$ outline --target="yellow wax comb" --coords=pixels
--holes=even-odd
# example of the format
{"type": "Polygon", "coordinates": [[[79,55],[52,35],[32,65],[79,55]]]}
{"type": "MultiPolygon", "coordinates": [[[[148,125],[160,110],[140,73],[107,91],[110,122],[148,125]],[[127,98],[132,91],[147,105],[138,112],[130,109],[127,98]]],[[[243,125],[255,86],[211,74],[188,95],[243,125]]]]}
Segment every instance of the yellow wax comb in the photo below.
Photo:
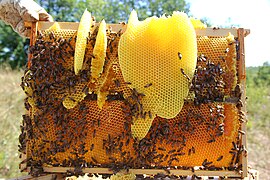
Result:
{"type": "Polygon", "coordinates": [[[190,20],[192,24],[195,29],[205,29],[207,26],[198,19],[192,18],[190,18],[190,20]]]}
{"type": "Polygon", "coordinates": [[[74,69],[76,76],[82,68],[85,52],[86,45],[87,41],[88,34],[90,31],[91,26],[92,24],[92,20],[91,13],[86,10],[88,9],[86,9],[83,14],[81,18],[77,33],[77,38],[75,46],[74,69]]]}
{"type": "MultiPolygon", "coordinates": [[[[192,79],[195,70],[197,57],[197,49],[196,34],[193,26],[190,20],[185,13],[179,12],[174,12],[171,16],[167,17],[163,16],[159,18],[155,17],[148,18],[143,21],[139,21],[136,12],[132,10],[128,23],[127,29],[120,39],[118,52],[119,56],[119,61],[123,76],[125,81],[131,82],[131,87],[137,89],[137,91],[145,94],[145,97],[141,100],[145,111],[151,111],[153,115],[157,115],[163,118],[174,118],[180,111],[184,103],[184,99],[188,95],[189,87],[189,83],[188,79],[192,79]]],[[[145,127],[149,129],[149,121],[155,117],[151,117],[145,125],[145,127]]],[[[134,122],[134,126],[139,123],[141,128],[142,127],[141,123],[134,122]]],[[[135,136],[142,138],[144,134],[135,136]]],[[[131,129],[138,130],[138,128],[134,127],[131,129]]],[[[138,133],[133,132],[133,135],[138,133]]]]}
{"type": "Polygon", "coordinates": [[[49,29],[49,31],[54,31],[61,30],[60,26],[58,22],[54,22],[54,23],[49,29]]]}
{"type": "Polygon", "coordinates": [[[100,76],[101,72],[102,74],[105,59],[107,46],[106,26],[106,24],[104,20],[102,20],[99,26],[98,34],[97,35],[95,45],[93,51],[93,56],[91,63],[91,75],[93,79],[91,80],[97,80],[100,76]]]}

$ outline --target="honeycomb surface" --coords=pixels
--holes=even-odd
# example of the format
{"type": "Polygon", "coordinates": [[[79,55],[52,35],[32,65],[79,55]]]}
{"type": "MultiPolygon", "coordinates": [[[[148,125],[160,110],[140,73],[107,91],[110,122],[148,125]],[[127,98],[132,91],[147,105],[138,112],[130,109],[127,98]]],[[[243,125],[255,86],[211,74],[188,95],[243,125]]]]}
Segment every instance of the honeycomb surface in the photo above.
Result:
{"type": "Polygon", "coordinates": [[[119,45],[119,61],[121,70],[125,81],[131,82],[131,87],[136,89],[139,92],[143,92],[146,96],[142,99],[142,103],[146,111],[151,111],[152,113],[165,118],[172,118],[176,116],[183,106],[184,100],[188,93],[188,80],[181,73],[181,67],[188,76],[192,78],[195,69],[197,56],[196,39],[195,31],[186,14],[178,12],[174,12],[171,17],[166,17],[164,16],[160,18],[154,17],[149,18],[143,21],[138,21],[135,11],[133,11],[129,20],[127,29],[121,38],[119,45]]]}
{"type": "Polygon", "coordinates": [[[85,51],[87,40],[88,33],[90,32],[90,29],[92,25],[92,21],[91,13],[88,12],[87,9],[86,9],[83,14],[78,28],[77,38],[75,50],[74,62],[74,71],[76,75],[77,75],[82,68],[83,64],[84,54],[85,56],[85,51]]]}
{"type": "Polygon", "coordinates": [[[22,79],[22,88],[26,92],[25,107],[27,112],[23,117],[23,126],[20,138],[20,152],[27,155],[27,166],[32,168],[31,174],[35,174],[42,166],[67,167],[74,167],[78,169],[86,167],[107,167],[118,173],[121,169],[136,168],[162,168],[167,167],[185,169],[191,169],[196,166],[209,170],[220,170],[224,169],[237,170],[241,168],[240,155],[245,151],[240,142],[241,135],[239,131],[242,115],[237,102],[225,102],[225,97],[235,98],[235,86],[237,82],[236,66],[228,63],[235,62],[236,50],[234,40],[223,37],[197,37],[198,56],[196,69],[191,83],[190,98],[186,100],[181,111],[173,118],[163,118],[147,112],[147,116],[154,118],[152,125],[144,138],[140,140],[133,138],[131,130],[135,114],[139,112],[137,100],[145,98],[145,88],[140,92],[130,86],[130,82],[125,81],[119,64],[118,53],[118,46],[122,31],[116,33],[107,28],[107,48],[103,71],[97,83],[93,83],[90,71],[92,55],[97,35],[97,28],[93,28],[87,44],[81,71],[76,75],[74,71],[74,54],[77,32],[66,30],[46,30],[38,33],[35,43],[30,49],[32,56],[31,62],[22,79]],[[97,100],[97,91],[105,94],[106,100],[102,108],[99,108],[97,100]],[[67,97],[76,102],[75,106],[71,108],[66,108],[63,103],[67,97]],[[85,97],[80,99],[82,92],[85,97]]]}
{"type": "Polygon", "coordinates": [[[197,66],[205,67],[205,57],[210,60],[217,65],[218,63],[222,67],[225,73],[222,76],[222,80],[224,81],[225,89],[224,87],[224,91],[228,96],[234,89],[237,81],[236,68],[236,44],[234,38],[230,35],[227,37],[209,37],[204,36],[200,37],[197,38],[198,52],[198,61],[197,66]],[[200,55],[204,55],[203,57],[200,55]]]}
{"type": "Polygon", "coordinates": [[[93,56],[91,66],[91,74],[94,79],[98,79],[99,78],[101,73],[102,73],[103,68],[106,54],[107,43],[106,28],[106,24],[104,20],[102,20],[102,21],[99,28],[96,40],[95,46],[93,50],[93,56]]]}
{"type": "MultiPolygon", "coordinates": [[[[174,12],[171,17],[167,17],[163,16],[159,18],[155,17],[148,18],[143,21],[139,21],[136,13],[134,10],[130,16],[127,29],[120,39],[119,46],[119,61],[121,70],[125,81],[130,82],[130,87],[135,89],[139,92],[143,92],[145,96],[138,103],[143,114],[146,112],[165,118],[173,118],[179,113],[184,103],[184,100],[188,94],[189,88],[189,82],[186,76],[191,79],[195,70],[197,54],[196,37],[195,30],[186,14],[178,12],[174,12]]],[[[134,137],[140,139],[144,138],[151,126],[154,116],[150,117],[147,113],[145,117],[140,115],[135,119],[131,129],[134,137]]]]}

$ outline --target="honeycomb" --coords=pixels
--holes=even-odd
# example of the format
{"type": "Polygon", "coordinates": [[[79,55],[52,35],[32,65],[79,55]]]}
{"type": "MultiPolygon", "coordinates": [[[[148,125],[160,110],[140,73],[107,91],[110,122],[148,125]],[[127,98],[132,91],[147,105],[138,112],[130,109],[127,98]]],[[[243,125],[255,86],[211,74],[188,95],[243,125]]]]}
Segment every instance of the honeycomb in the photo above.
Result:
{"type": "MultiPolygon", "coordinates": [[[[189,86],[189,82],[185,76],[192,78],[195,69],[197,54],[195,30],[186,14],[178,12],[174,12],[171,17],[162,16],[161,18],[154,17],[148,18],[143,21],[138,21],[137,12],[133,11],[130,16],[127,29],[121,38],[119,44],[119,61],[121,70],[123,74],[124,80],[131,83],[130,87],[135,89],[139,92],[143,92],[145,96],[139,103],[144,112],[150,112],[155,115],[165,118],[173,118],[179,113],[184,103],[184,99],[188,94],[189,86]]],[[[134,120],[132,127],[133,136],[139,139],[144,138],[150,127],[155,116],[150,117],[148,115],[140,116],[134,120]]]]}
{"type": "Polygon", "coordinates": [[[149,18],[142,22],[138,21],[137,16],[133,10],[128,25],[125,35],[124,33],[119,43],[119,61],[121,70],[125,81],[131,82],[131,87],[137,89],[137,91],[145,93],[145,98],[142,99],[142,103],[147,110],[152,110],[154,114],[166,118],[173,118],[178,114],[183,104],[183,99],[187,96],[188,90],[188,82],[186,78],[180,74],[180,69],[182,68],[186,74],[192,78],[196,64],[196,38],[194,29],[187,16],[183,13],[176,12],[170,17],[165,17],[157,18],[155,17],[149,18]],[[181,58],[179,58],[179,53],[181,53],[181,58]],[[184,43],[177,43],[179,42],[186,42],[184,43]]]}
{"type": "Polygon", "coordinates": [[[92,25],[91,19],[92,21],[91,15],[86,9],[83,14],[81,18],[81,20],[78,29],[76,44],[75,48],[74,65],[74,71],[76,75],[77,75],[82,68],[85,51],[87,40],[88,34],[92,25]]]}
{"type": "MultiPolygon", "coordinates": [[[[124,169],[137,168],[148,168],[193,169],[196,165],[205,170],[242,170],[240,156],[247,151],[241,143],[241,124],[243,120],[243,114],[239,107],[238,102],[227,102],[226,98],[239,99],[235,92],[237,84],[236,42],[232,36],[224,37],[211,37],[197,36],[197,64],[193,75],[190,75],[190,91],[180,112],[173,118],[165,118],[148,111],[142,110],[140,104],[147,96],[148,91],[155,86],[154,81],[143,82],[141,89],[133,87],[134,83],[125,80],[118,54],[118,46],[125,32],[119,31],[107,27],[106,31],[107,41],[106,55],[100,76],[94,84],[91,74],[91,62],[99,29],[96,25],[88,36],[81,70],[76,74],[74,70],[74,54],[77,34],[77,30],[61,29],[52,29],[40,30],[36,35],[35,43],[30,47],[31,58],[29,65],[24,74],[21,85],[27,96],[25,100],[26,113],[23,117],[21,130],[19,150],[22,154],[26,154],[26,164],[30,169],[30,173],[37,176],[43,172],[42,167],[75,167],[74,171],[66,172],[78,175],[82,175],[82,168],[91,167],[102,167],[111,169],[115,173],[119,172],[124,169]],[[144,128],[139,128],[135,131],[146,136],[140,140],[133,137],[131,130],[149,122],[150,131],[138,132],[144,128]],[[76,101],[72,107],[66,108],[64,103],[67,97],[72,101],[76,101]],[[98,103],[98,92],[104,103],[101,109],[98,103]],[[137,121],[133,121],[140,116],[145,117],[137,121]],[[149,121],[153,118],[153,123],[149,121]]],[[[184,78],[179,68],[177,68],[179,77],[184,78]]],[[[60,28],[64,27],[59,23],[60,28]]],[[[185,73],[189,73],[185,68],[185,73]]],[[[189,85],[185,78],[185,82],[189,85]]]]}
{"type": "Polygon", "coordinates": [[[49,31],[54,31],[61,30],[61,28],[58,22],[55,22],[49,29],[49,31]]]}
{"type": "Polygon", "coordinates": [[[91,63],[91,75],[93,78],[94,79],[98,79],[103,70],[104,62],[106,54],[107,43],[106,28],[106,24],[104,20],[102,20],[101,24],[100,24],[97,36],[97,38],[94,49],[93,50],[93,56],[91,63]]]}
{"type": "MultiPolygon", "coordinates": [[[[103,71],[103,68],[105,60],[107,45],[106,26],[106,24],[104,20],[102,20],[101,24],[100,24],[97,36],[95,45],[93,51],[93,56],[91,63],[91,70],[92,82],[94,82],[98,80],[103,71]]],[[[97,102],[99,107],[102,108],[105,103],[106,100],[106,96],[109,94],[105,91],[102,92],[100,89],[97,92],[97,102]]]]}
{"type": "Polygon", "coordinates": [[[198,19],[192,18],[191,16],[190,20],[192,24],[195,29],[205,29],[207,26],[198,19]]]}
{"type": "MultiPolygon", "coordinates": [[[[90,68],[92,79],[92,83],[94,83],[97,81],[101,74],[103,69],[106,53],[107,42],[106,29],[106,24],[104,20],[103,20],[100,25],[98,29],[98,31],[94,48],[93,47],[93,52],[91,62],[91,70],[90,68]]],[[[76,86],[77,91],[74,92],[68,96],[67,96],[63,102],[63,105],[68,109],[74,108],[75,106],[85,98],[88,93],[89,89],[88,85],[81,86],[84,85],[81,83],[76,86]]],[[[99,107],[102,108],[103,104],[104,104],[106,99],[103,97],[107,97],[107,93],[103,93],[99,91],[97,93],[99,107]]],[[[80,54],[80,58],[78,64],[84,65],[83,64],[83,60],[84,54],[80,54]]],[[[84,49],[85,51],[87,41],[84,45],[84,49]]],[[[89,16],[87,21],[89,21],[89,19],[93,19],[89,16]]],[[[75,48],[75,58],[76,56],[76,52],[77,48],[75,48]]],[[[90,39],[91,37],[91,33],[87,31],[89,33],[90,39]]],[[[76,64],[75,62],[74,65],[75,70],[76,68],[76,64]]],[[[83,16],[81,21],[84,21],[83,16]]],[[[79,46],[79,51],[81,48],[81,46],[79,46]]],[[[77,46],[77,41],[76,44],[77,46]]],[[[76,58],[75,61],[76,62],[76,58]]]]}

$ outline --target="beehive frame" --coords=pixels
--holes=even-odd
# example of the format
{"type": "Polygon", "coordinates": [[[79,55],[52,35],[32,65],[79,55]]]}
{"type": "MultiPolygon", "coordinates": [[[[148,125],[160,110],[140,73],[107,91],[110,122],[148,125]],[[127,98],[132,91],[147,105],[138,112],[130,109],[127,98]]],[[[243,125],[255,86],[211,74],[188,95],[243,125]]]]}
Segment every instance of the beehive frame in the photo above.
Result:
{"type": "MultiPolygon", "coordinates": [[[[246,72],[245,71],[244,37],[246,37],[249,34],[249,30],[246,30],[242,28],[236,29],[236,28],[233,28],[233,29],[206,28],[206,29],[196,30],[197,36],[212,36],[212,37],[224,37],[227,36],[229,32],[234,35],[235,37],[238,38],[238,42],[239,42],[239,49],[238,49],[237,55],[239,56],[237,57],[237,69],[238,81],[237,83],[242,87],[240,88],[243,91],[241,93],[243,94],[241,95],[242,102],[245,102],[245,78],[246,78],[246,72]]],[[[242,172],[240,173],[235,171],[229,171],[229,170],[209,171],[209,170],[195,170],[193,172],[191,170],[170,169],[170,173],[175,175],[181,175],[181,176],[193,175],[193,174],[196,174],[197,176],[226,176],[226,177],[237,177],[237,178],[244,178],[244,177],[247,177],[248,174],[248,170],[247,170],[247,157],[244,155],[244,153],[241,154],[241,157],[240,160],[242,165],[242,172]]],[[[31,27],[31,38],[30,38],[30,45],[33,45],[34,44],[37,36],[37,32],[38,30],[44,30],[47,29],[54,24],[53,23],[47,23],[45,22],[43,23],[42,21],[41,23],[29,23],[27,24],[28,27],[31,27]]],[[[129,172],[131,172],[136,174],[158,174],[158,173],[168,173],[168,172],[162,169],[129,169],[129,172]]],[[[70,168],[70,167],[43,167],[44,172],[47,172],[47,173],[64,173],[67,172],[67,170],[73,170],[73,168],[70,168]]],[[[113,172],[109,170],[108,168],[85,168],[83,170],[84,173],[112,174],[113,172]]],[[[78,23],[59,23],[61,29],[73,29],[73,30],[76,30],[78,26],[78,23]]],[[[124,31],[126,27],[118,24],[112,24],[110,25],[114,31],[118,31],[119,29],[122,29],[124,31]]],[[[244,122],[241,124],[241,129],[243,132],[246,132],[246,117],[244,116],[244,122]]],[[[240,143],[246,147],[246,135],[242,136],[241,140],[242,142],[240,143]]],[[[30,171],[29,167],[26,166],[26,164],[21,164],[21,167],[20,167],[22,170],[30,171]]],[[[243,106],[241,107],[241,111],[246,112],[245,103],[243,103],[243,106]]],[[[22,158],[25,159],[29,158],[29,157],[23,156],[22,158]]],[[[31,59],[31,54],[29,55],[29,59],[31,59]]]]}

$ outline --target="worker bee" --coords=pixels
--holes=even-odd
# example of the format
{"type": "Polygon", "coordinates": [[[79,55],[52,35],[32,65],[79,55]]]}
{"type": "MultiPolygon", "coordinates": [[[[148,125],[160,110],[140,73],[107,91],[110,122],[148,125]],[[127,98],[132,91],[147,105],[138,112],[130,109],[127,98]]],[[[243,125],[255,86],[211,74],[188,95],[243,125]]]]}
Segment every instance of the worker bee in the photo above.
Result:
{"type": "Polygon", "coordinates": [[[119,29],[118,33],[117,31],[117,36],[120,37],[122,33],[122,29],[119,29]]]}
{"type": "Polygon", "coordinates": [[[241,135],[245,135],[245,131],[239,130],[238,131],[241,135]]]}
{"type": "Polygon", "coordinates": [[[94,144],[91,144],[90,149],[90,151],[93,151],[94,147],[94,144]]]}
{"type": "Polygon", "coordinates": [[[221,161],[223,158],[223,156],[220,156],[217,160],[217,161],[221,161]]]}
{"type": "Polygon", "coordinates": [[[223,57],[225,56],[219,56],[219,58],[224,62],[227,60],[223,57]]]}
{"type": "Polygon", "coordinates": [[[96,129],[94,129],[93,134],[93,138],[97,137],[96,136],[96,129]]]}
{"type": "Polygon", "coordinates": [[[173,149],[169,151],[168,154],[171,154],[177,151],[174,149],[173,149]]]}
{"type": "Polygon", "coordinates": [[[54,33],[52,32],[50,32],[49,35],[50,40],[56,40],[55,37],[54,33]]]}
{"type": "Polygon", "coordinates": [[[201,61],[206,62],[207,58],[204,54],[201,53],[197,58],[198,63],[199,62],[203,62],[201,61]]]}
{"type": "Polygon", "coordinates": [[[178,57],[181,61],[182,57],[182,55],[179,51],[178,53],[178,57]]]}
{"type": "Polygon", "coordinates": [[[186,79],[187,77],[187,79],[190,83],[191,79],[186,73],[185,73],[183,68],[180,69],[182,74],[183,74],[186,79]]]}
{"type": "Polygon", "coordinates": [[[191,154],[191,149],[189,149],[188,152],[188,156],[192,155],[191,154]]]}
{"type": "Polygon", "coordinates": [[[167,160],[169,156],[168,154],[164,157],[164,161],[168,161],[167,160]]]}
{"type": "Polygon", "coordinates": [[[121,86],[120,81],[117,79],[114,80],[115,85],[117,88],[121,86]]]}
{"type": "Polygon", "coordinates": [[[130,82],[125,82],[125,84],[129,85],[133,84],[130,82]]]}
{"type": "Polygon", "coordinates": [[[192,145],[192,149],[191,147],[193,153],[195,153],[195,149],[192,145]]]}
{"type": "Polygon", "coordinates": [[[211,139],[206,142],[209,143],[215,142],[215,139],[213,135],[211,135],[211,139]]]}
{"type": "Polygon", "coordinates": [[[100,127],[100,119],[97,120],[98,127],[100,127]]]}
{"type": "Polygon", "coordinates": [[[211,164],[212,164],[212,162],[208,162],[207,159],[205,159],[202,164],[202,166],[207,166],[211,164]]]}
{"type": "Polygon", "coordinates": [[[92,161],[97,164],[99,162],[93,157],[91,157],[92,161]]]}
{"type": "Polygon", "coordinates": [[[149,118],[152,119],[152,115],[151,111],[148,111],[149,118]]]}
{"type": "Polygon", "coordinates": [[[119,22],[119,24],[124,25],[122,26],[126,25],[126,22],[122,21],[123,22],[119,22]]]}
{"type": "Polygon", "coordinates": [[[152,86],[152,83],[149,83],[145,85],[144,88],[148,88],[148,87],[152,86]]]}

